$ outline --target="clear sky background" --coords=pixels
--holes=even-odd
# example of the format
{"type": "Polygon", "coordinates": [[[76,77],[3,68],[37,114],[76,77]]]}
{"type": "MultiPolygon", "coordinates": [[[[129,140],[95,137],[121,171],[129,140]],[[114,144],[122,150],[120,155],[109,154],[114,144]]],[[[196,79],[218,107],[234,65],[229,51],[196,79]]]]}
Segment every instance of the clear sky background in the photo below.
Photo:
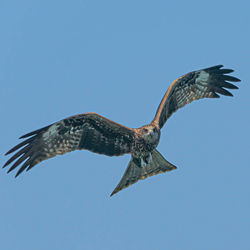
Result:
{"type": "Polygon", "coordinates": [[[100,1],[53,1],[13,0],[0,2],[0,82],[1,86],[0,97],[1,130],[0,157],[1,166],[8,158],[3,154],[19,142],[18,137],[31,131],[78,113],[96,112],[129,127],[138,127],[150,122],[163,95],[172,81],[187,72],[219,64],[235,69],[234,75],[243,81],[237,85],[241,88],[233,92],[234,98],[225,97],[194,102],[175,113],[164,127],[158,149],[169,161],[178,166],[177,170],[141,181],[110,198],[110,194],[118,183],[125,170],[130,159],[129,155],[111,158],[84,151],[78,151],[42,162],[30,171],[15,179],[13,173],[7,175],[5,168],[0,171],[0,248],[4,250],[42,250],[46,249],[75,250],[89,249],[98,250],[163,250],[240,250],[250,249],[250,165],[249,161],[250,149],[250,79],[249,75],[250,49],[250,1],[211,0],[207,1],[137,1],[100,1]]]}

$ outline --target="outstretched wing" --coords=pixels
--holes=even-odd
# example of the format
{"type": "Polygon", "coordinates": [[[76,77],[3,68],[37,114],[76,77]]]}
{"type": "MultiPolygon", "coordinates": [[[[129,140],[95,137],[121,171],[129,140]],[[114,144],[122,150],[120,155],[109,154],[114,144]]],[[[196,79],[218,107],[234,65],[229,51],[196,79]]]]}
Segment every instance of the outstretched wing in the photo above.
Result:
{"type": "Polygon", "coordinates": [[[152,123],[158,124],[161,129],[165,123],[170,116],[180,108],[193,101],[198,100],[204,98],[219,98],[218,93],[223,95],[230,96],[234,96],[224,88],[233,89],[238,89],[238,87],[226,81],[237,82],[241,80],[240,79],[225,74],[233,72],[233,69],[221,69],[224,65],[218,65],[213,67],[191,72],[184,75],[172,82],[166,93],[163,98],[158,108],[154,119],[152,123]]]}
{"type": "Polygon", "coordinates": [[[19,138],[30,137],[7,152],[6,155],[18,150],[5,164],[4,167],[15,161],[8,171],[9,172],[13,170],[22,163],[23,163],[16,175],[17,176],[26,169],[27,171],[40,162],[52,157],[76,150],[86,149],[96,153],[112,156],[122,155],[126,153],[130,153],[132,144],[134,137],[134,130],[121,125],[110,120],[95,113],[86,113],[67,118],[51,125],[32,132],[25,135],[19,138]]]}

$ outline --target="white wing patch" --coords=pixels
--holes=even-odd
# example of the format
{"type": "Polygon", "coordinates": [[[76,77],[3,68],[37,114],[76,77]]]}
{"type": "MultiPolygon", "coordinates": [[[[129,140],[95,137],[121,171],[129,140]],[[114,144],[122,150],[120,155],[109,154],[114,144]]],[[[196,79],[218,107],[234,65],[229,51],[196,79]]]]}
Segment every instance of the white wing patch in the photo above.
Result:
{"type": "Polygon", "coordinates": [[[46,146],[44,147],[44,151],[51,155],[55,156],[56,155],[61,155],[74,150],[77,149],[80,141],[82,130],[77,128],[72,127],[67,131],[63,134],[59,134],[60,130],[60,124],[53,124],[42,136],[43,141],[46,146]]]}
{"type": "Polygon", "coordinates": [[[53,137],[57,135],[58,131],[57,128],[60,126],[57,124],[55,124],[51,126],[43,135],[43,137],[44,141],[48,141],[47,140],[52,138],[50,137],[53,137]]]}
{"type": "Polygon", "coordinates": [[[195,83],[203,82],[207,82],[209,77],[209,73],[205,72],[206,71],[201,71],[198,77],[196,78],[195,83]]]}

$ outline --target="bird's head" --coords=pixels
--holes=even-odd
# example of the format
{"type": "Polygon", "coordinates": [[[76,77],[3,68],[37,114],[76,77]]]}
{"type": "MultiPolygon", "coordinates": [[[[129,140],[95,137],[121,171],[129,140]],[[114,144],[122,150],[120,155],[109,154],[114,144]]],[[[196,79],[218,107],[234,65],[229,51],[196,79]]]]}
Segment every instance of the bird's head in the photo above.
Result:
{"type": "Polygon", "coordinates": [[[141,134],[143,139],[148,142],[157,141],[159,140],[160,135],[160,131],[156,126],[150,125],[146,125],[140,128],[141,130],[141,134]]]}

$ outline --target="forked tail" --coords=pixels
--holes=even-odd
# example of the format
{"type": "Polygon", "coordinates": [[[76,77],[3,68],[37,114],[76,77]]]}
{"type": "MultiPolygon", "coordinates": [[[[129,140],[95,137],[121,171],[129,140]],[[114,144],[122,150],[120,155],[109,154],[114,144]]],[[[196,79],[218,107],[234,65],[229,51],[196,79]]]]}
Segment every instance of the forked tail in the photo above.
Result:
{"type": "Polygon", "coordinates": [[[152,153],[152,160],[150,163],[143,167],[143,166],[140,167],[135,164],[132,157],[127,168],[121,180],[112,193],[111,196],[125,188],[133,184],[139,180],[141,179],[145,179],[151,176],[155,175],[176,169],[177,167],[170,163],[156,150],[155,149],[152,153]]]}

